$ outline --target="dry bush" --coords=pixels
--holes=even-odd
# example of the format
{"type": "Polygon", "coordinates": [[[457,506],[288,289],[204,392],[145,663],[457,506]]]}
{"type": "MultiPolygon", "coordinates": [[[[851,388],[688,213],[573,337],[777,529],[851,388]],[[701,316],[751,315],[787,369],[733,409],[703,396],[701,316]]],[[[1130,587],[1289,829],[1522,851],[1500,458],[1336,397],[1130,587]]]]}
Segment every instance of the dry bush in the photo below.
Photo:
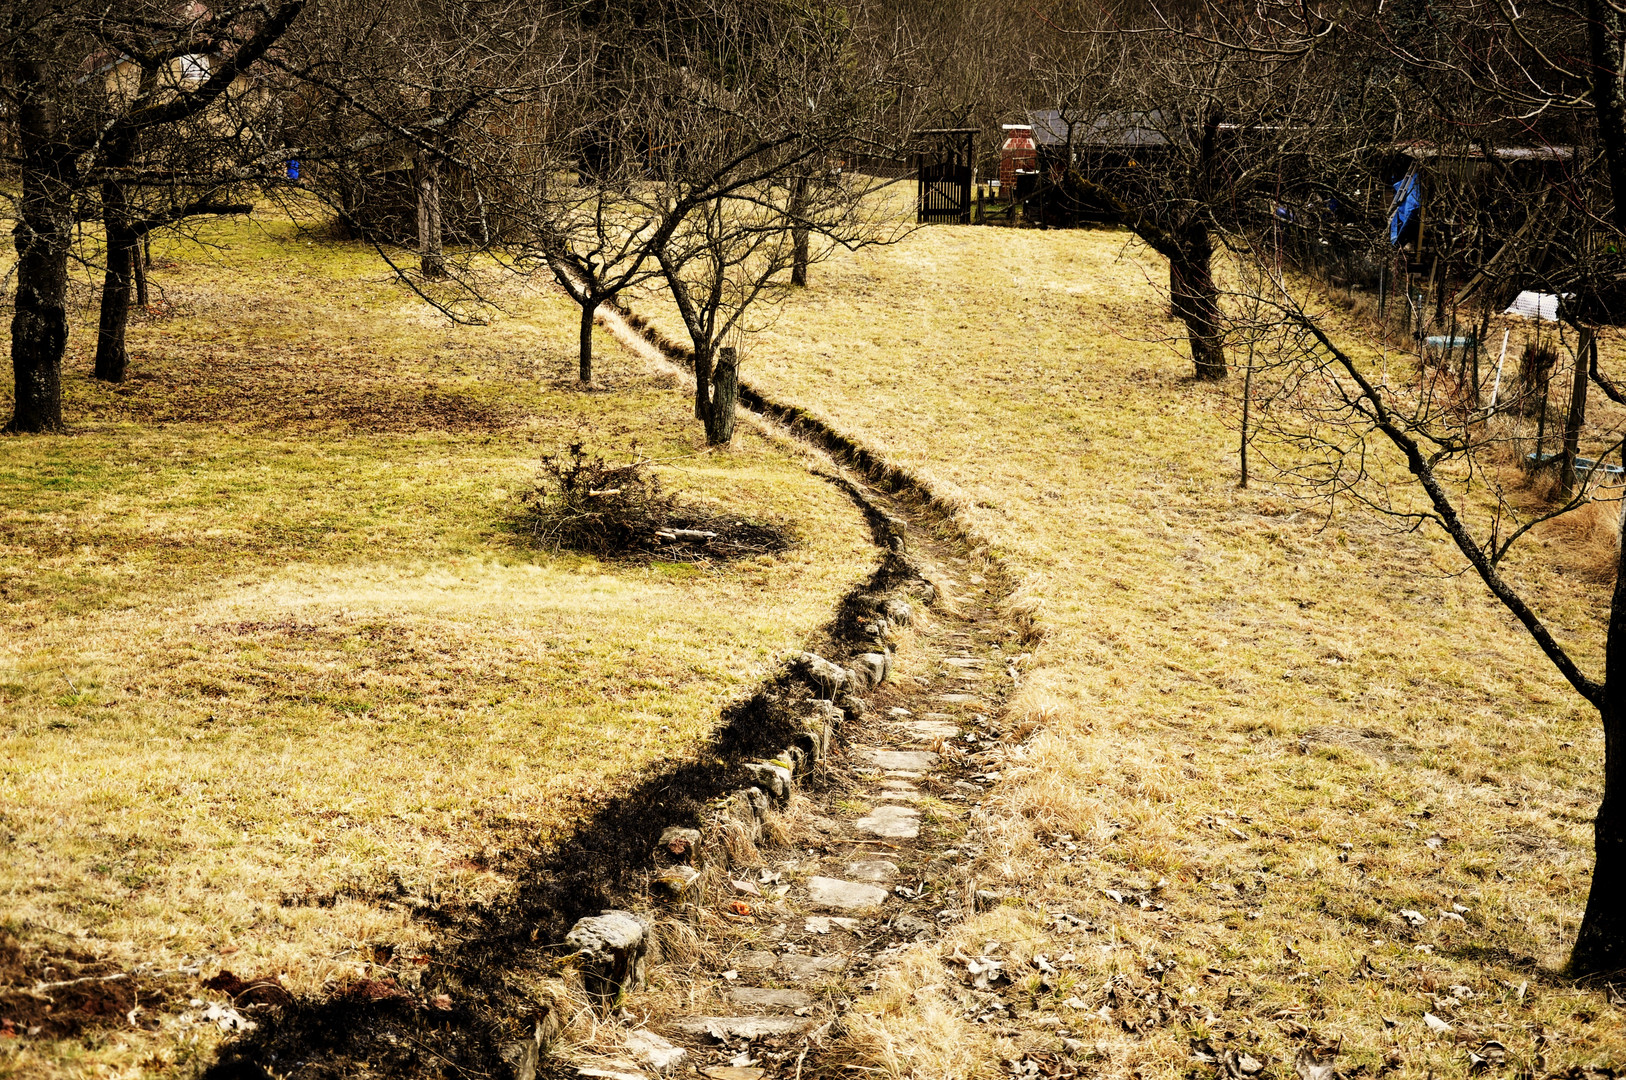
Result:
{"type": "Polygon", "coordinates": [[[623,465],[609,465],[601,455],[589,453],[582,442],[573,443],[562,453],[542,456],[539,482],[523,498],[522,522],[537,544],[555,549],[564,548],[604,556],[642,547],[657,530],[665,526],[675,506],[674,498],[664,493],[647,460],[637,459],[623,465]]]}
{"type": "Polygon", "coordinates": [[[1029,591],[1024,587],[1010,597],[1004,605],[1007,616],[1016,628],[1020,643],[1026,647],[1032,647],[1042,641],[1045,635],[1045,627],[1043,623],[1044,601],[1040,595],[1029,591]]]}
{"type": "Polygon", "coordinates": [[[1517,407],[1524,416],[1537,416],[1546,402],[1549,379],[1559,359],[1557,351],[1549,344],[1538,344],[1528,346],[1523,350],[1519,364],[1517,385],[1518,391],[1517,407]]]}
{"type": "Polygon", "coordinates": [[[1613,581],[1619,559],[1621,539],[1621,489],[1616,488],[1607,492],[1580,507],[1553,520],[1545,529],[1546,538],[1560,543],[1564,565],[1589,580],[1605,583],[1613,581]]]}

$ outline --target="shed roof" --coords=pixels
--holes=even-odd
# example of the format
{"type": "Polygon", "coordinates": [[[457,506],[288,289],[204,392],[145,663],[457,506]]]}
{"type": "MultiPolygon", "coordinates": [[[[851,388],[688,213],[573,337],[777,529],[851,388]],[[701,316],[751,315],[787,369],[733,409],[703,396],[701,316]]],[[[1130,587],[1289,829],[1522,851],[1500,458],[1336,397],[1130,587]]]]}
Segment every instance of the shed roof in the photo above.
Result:
{"type": "Polygon", "coordinates": [[[1087,116],[1070,115],[1059,109],[1040,109],[1027,112],[1037,145],[1041,146],[1110,147],[1154,147],[1170,145],[1170,140],[1164,133],[1167,124],[1161,111],[1140,112],[1116,111],[1087,116]]]}

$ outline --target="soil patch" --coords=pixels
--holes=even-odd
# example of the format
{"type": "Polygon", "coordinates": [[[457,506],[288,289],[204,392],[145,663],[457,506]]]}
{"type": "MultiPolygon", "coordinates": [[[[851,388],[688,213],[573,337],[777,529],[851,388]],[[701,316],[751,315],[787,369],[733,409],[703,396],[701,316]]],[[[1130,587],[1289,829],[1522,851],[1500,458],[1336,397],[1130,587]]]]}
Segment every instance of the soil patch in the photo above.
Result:
{"type": "Polygon", "coordinates": [[[115,964],[69,950],[28,952],[10,936],[0,936],[0,1039],[73,1037],[90,1028],[132,1025],[150,1030],[158,1028],[157,1013],[171,996],[160,981],[119,971],[115,964]]]}

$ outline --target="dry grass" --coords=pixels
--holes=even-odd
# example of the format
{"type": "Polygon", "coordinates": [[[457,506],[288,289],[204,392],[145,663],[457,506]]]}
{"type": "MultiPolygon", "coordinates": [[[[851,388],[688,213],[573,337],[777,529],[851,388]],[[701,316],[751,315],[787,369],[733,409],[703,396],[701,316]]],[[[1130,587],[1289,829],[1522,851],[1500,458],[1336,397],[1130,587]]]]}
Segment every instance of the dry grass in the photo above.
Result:
{"type": "MultiPolygon", "coordinates": [[[[630,775],[691,752],[712,729],[721,703],[748,690],[828,617],[836,599],[873,561],[861,519],[843,494],[809,474],[791,450],[747,427],[731,452],[711,454],[670,379],[600,338],[600,393],[574,388],[576,310],[560,296],[507,287],[503,313],[486,326],[453,327],[387,277],[364,249],[309,245],[291,226],[259,221],[214,227],[208,248],[159,244],[162,313],[131,327],[134,378],[118,389],[89,380],[94,294],[83,282],[68,362],[68,436],[0,439],[0,890],[3,924],[28,947],[93,954],[114,963],[279,976],[295,994],[393,970],[371,963],[373,943],[410,958],[428,937],[409,909],[418,900],[455,908],[509,888],[492,866],[500,848],[546,844],[630,775]],[[785,553],[722,567],[658,562],[631,566],[531,550],[503,524],[543,453],[582,437],[608,454],[655,457],[665,486],[718,513],[773,517],[791,525],[798,543],[785,553]]],[[[76,1043],[0,1045],[0,1070],[31,1076],[187,1060],[168,1028],[76,1043]]]]}
{"type": "MultiPolygon", "coordinates": [[[[1626,1062],[1626,1012],[1609,990],[1576,987],[1556,975],[1584,904],[1603,745],[1598,721],[1438,536],[1396,534],[1355,515],[1329,521],[1263,485],[1236,489],[1237,384],[1195,385],[1153,283],[1166,279],[1155,257],[1120,233],[932,227],[893,249],[866,251],[817,267],[810,289],[787,295],[744,376],[776,396],[800,404],[936,482],[1024,583],[1017,600],[1043,633],[1013,713],[1021,744],[975,837],[985,884],[1015,899],[915,957],[857,1010],[850,1047],[859,1064],[887,1075],[932,1078],[1003,1075],[1001,1061],[1073,1036],[1092,1074],[1151,1077],[1186,1073],[1194,1037],[1249,1050],[1282,1076],[1311,1036],[1342,1042],[1341,1067],[1410,1076],[1467,1073],[1469,1051],[1488,1038],[1507,1044],[1511,1070],[1626,1062]],[[976,1022],[994,996],[971,991],[949,955],[1000,940],[1015,984],[999,994],[1014,1017],[976,1022]],[[1147,1028],[1146,993],[1154,961],[1172,1004],[1147,1028]],[[1047,991],[1026,960],[1043,951],[1062,973],[1047,991]],[[1104,889],[1149,896],[1150,909],[1111,900],[1104,889]],[[1425,1010],[1454,1026],[1441,1037],[1423,1023],[1425,1010]],[[1400,911],[1423,912],[1427,924],[1412,929],[1400,911]],[[1056,911],[1083,920],[1056,928],[1056,911]]],[[[1590,670],[1599,671],[1608,587],[1540,543],[1564,543],[1551,529],[1511,571],[1590,670]]],[[[1594,406],[1601,427],[1618,426],[1618,415],[1594,406]]]]}

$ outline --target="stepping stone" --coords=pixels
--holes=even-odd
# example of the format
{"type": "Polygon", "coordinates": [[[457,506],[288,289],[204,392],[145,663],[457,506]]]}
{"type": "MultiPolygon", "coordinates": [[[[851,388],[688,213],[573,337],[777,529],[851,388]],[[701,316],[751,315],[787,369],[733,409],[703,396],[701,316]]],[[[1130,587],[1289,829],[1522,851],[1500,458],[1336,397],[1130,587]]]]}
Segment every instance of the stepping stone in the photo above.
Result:
{"type": "Polygon", "coordinates": [[[921,779],[926,775],[922,772],[902,770],[886,770],[887,777],[892,779],[907,780],[911,781],[921,779]]]}
{"type": "Polygon", "coordinates": [[[774,953],[764,950],[752,950],[739,957],[733,966],[742,971],[766,971],[772,969],[779,959],[774,953]]]}
{"type": "Polygon", "coordinates": [[[895,863],[878,857],[851,861],[846,868],[851,877],[860,881],[877,882],[889,881],[900,873],[900,869],[895,863]]]}
{"type": "Polygon", "coordinates": [[[958,736],[960,731],[959,725],[951,722],[927,720],[914,722],[905,725],[906,730],[915,738],[924,741],[929,741],[946,738],[953,738],[958,736]]]}
{"type": "MultiPolygon", "coordinates": [[[[868,910],[876,908],[883,904],[889,894],[886,890],[873,885],[825,877],[811,877],[808,883],[809,896],[812,903],[821,908],[845,911],[868,910]]],[[[890,807],[878,808],[877,813],[890,807]]]]}
{"type": "Polygon", "coordinates": [[[666,1073],[678,1066],[687,1056],[687,1051],[654,1033],[640,1029],[629,1032],[623,1045],[640,1063],[654,1068],[657,1072],[666,1073]]]}
{"type": "Polygon", "coordinates": [[[814,999],[804,992],[792,990],[745,987],[737,987],[728,989],[727,995],[733,1005],[748,1008],[792,1010],[811,1007],[814,999]]]}
{"type": "Polygon", "coordinates": [[[951,721],[955,719],[954,714],[939,712],[928,712],[923,714],[923,718],[927,720],[949,720],[951,721]]]}
{"type": "Polygon", "coordinates": [[[838,972],[844,968],[845,960],[838,956],[805,956],[798,954],[789,954],[775,958],[775,967],[787,977],[794,980],[813,978],[838,972]]]}
{"type": "Polygon", "coordinates": [[[743,1017],[691,1017],[674,1021],[673,1028],[690,1035],[708,1035],[719,1041],[734,1039],[751,1040],[768,1037],[779,1037],[806,1033],[820,1022],[808,1018],[747,1016],[743,1017]]]}
{"type": "Polygon", "coordinates": [[[898,718],[912,716],[911,711],[906,708],[900,707],[888,708],[888,715],[898,718]]]}
{"type": "Polygon", "coordinates": [[[864,759],[884,769],[923,771],[931,768],[939,761],[938,754],[925,751],[866,750],[861,753],[864,759]]]}
{"type": "Polygon", "coordinates": [[[914,792],[918,791],[917,787],[909,781],[898,779],[886,779],[881,782],[881,788],[888,791],[909,792],[914,792]]]}
{"type": "Polygon", "coordinates": [[[919,812],[912,807],[888,804],[876,807],[869,816],[857,820],[853,826],[858,830],[878,837],[897,839],[915,839],[919,836],[920,822],[919,812]]]}
{"type": "Polygon", "coordinates": [[[597,1065],[579,1067],[575,1075],[582,1080],[647,1080],[647,1074],[634,1062],[617,1059],[600,1061],[597,1065]]]}
{"type": "Polygon", "coordinates": [[[975,703],[979,702],[978,696],[964,693],[946,693],[939,695],[939,699],[945,701],[955,703],[975,703]]]}
{"type": "Polygon", "coordinates": [[[954,666],[960,668],[969,668],[980,667],[983,662],[981,659],[965,657],[955,657],[953,658],[945,658],[943,662],[948,665],[954,666]]]}
{"type": "Polygon", "coordinates": [[[834,929],[840,929],[855,933],[863,923],[857,919],[832,916],[808,916],[804,927],[808,933],[823,934],[828,934],[834,929]]]}

